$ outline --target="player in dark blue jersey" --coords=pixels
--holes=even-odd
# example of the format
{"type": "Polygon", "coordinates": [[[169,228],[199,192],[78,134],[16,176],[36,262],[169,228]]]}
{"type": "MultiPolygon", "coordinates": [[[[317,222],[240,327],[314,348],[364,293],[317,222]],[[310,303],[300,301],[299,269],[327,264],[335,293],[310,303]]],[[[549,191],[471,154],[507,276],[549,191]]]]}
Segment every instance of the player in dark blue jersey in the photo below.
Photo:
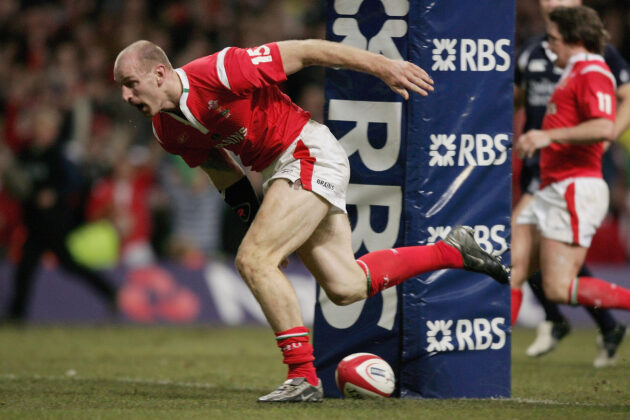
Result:
{"type": "MultiPolygon", "coordinates": [[[[554,66],[556,56],[548,47],[546,34],[531,39],[526,42],[518,56],[515,77],[515,104],[516,108],[525,107],[525,123],[523,132],[533,129],[540,129],[549,99],[563,70],[554,66]]],[[[530,286],[543,307],[546,317],[545,321],[539,325],[536,339],[529,347],[526,353],[533,357],[544,355],[554,349],[559,340],[569,333],[571,327],[556,304],[547,300],[542,289],[540,273],[529,279],[530,286]]],[[[619,137],[630,124],[630,69],[618,51],[612,45],[606,45],[604,57],[616,80],[618,101],[617,120],[615,127],[615,138],[619,137]]],[[[616,351],[625,334],[625,326],[616,321],[608,310],[592,308],[585,308],[598,325],[601,334],[598,338],[599,353],[594,362],[595,367],[602,367],[614,364],[616,351]]],[[[513,210],[513,221],[531,199],[540,184],[539,153],[532,157],[524,159],[520,179],[522,197],[513,210]]],[[[582,4],[581,0],[540,0],[541,13],[547,23],[549,14],[555,7],[562,6],[572,7],[582,4]]],[[[577,276],[590,276],[585,266],[577,276]]]]}

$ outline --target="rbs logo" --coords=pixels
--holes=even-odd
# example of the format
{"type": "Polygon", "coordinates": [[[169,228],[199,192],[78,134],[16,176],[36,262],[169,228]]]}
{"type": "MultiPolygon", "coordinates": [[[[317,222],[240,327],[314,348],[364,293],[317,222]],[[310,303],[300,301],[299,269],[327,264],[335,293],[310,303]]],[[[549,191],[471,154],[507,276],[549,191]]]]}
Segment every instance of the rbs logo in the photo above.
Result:
{"type": "Polygon", "coordinates": [[[506,343],[506,334],[504,330],[501,326],[505,326],[505,318],[501,317],[497,317],[490,320],[484,318],[451,320],[443,320],[427,321],[427,343],[426,352],[438,352],[457,351],[474,350],[478,351],[487,349],[496,350],[502,349],[506,343]]]}
{"type": "Polygon", "coordinates": [[[507,146],[510,137],[506,134],[498,134],[493,136],[486,134],[462,134],[457,145],[456,142],[457,139],[455,134],[430,134],[431,143],[429,154],[430,158],[429,166],[483,166],[500,165],[506,162],[507,158],[507,146]]]}
{"type": "Polygon", "coordinates": [[[434,39],[432,52],[433,62],[432,71],[490,71],[494,70],[503,72],[509,70],[511,62],[510,53],[506,50],[510,45],[510,39],[501,39],[494,41],[487,39],[434,39]]]}

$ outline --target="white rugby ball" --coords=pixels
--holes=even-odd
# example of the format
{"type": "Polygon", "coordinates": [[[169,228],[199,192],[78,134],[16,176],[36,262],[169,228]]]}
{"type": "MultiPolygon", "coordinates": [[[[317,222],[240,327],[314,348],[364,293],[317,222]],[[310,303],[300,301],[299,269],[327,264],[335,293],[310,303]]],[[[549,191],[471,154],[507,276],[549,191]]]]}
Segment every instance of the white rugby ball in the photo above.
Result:
{"type": "Polygon", "coordinates": [[[395,388],[395,376],[393,371],[389,364],[379,356],[369,353],[355,353],[346,357],[339,363],[335,372],[335,378],[338,388],[346,397],[355,398],[385,398],[390,396],[395,388]]]}

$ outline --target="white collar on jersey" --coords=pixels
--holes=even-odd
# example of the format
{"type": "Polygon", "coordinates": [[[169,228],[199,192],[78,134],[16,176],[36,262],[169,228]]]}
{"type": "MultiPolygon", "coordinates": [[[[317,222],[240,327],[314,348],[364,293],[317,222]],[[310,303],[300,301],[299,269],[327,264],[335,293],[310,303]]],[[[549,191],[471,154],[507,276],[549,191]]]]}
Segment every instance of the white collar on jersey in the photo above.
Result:
{"type": "Polygon", "coordinates": [[[542,47],[545,54],[548,60],[554,65],[553,70],[554,74],[561,74],[563,73],[563,69],[555,65],[555,63],[557,59],[557,55],[549,48],[549,44],[547,40],[543,40],[542,43],[542,47]]]}
{"type": "Polygon", "coordinates": [[[176,74],[178,75],[182,84],[183,91],[179,101],[179,107],[183,114],[186,118],[186,120],[175,114],[170,112],[166,112],[172,117],[177,120],[183,123],[191,126],[195,128],[203,134],[207,134],[209,130],[202,125],[195,117],[190,110],[187,105],[187,101],[190,89],[190,85],[186,74],[184,70],[180,68],[175,69],[176,74]]]}
{"type": "Polygon", "coordinates": [[[571,56],[568,62],[571,66],[580,61],[598,61],[605,62],[604,58],[601,55],[592,53],[588,53],[582,52],[583,53],[578,53],[571,56]]]}
{"type": "MultiPolygon", "coordinates": [[[[582,53],[577,53],[571,56],[566,66],[559,82],[563,81],[571,72],[575,64],[581,61],[598,61],[605,62],[604,58],[601,55],[592,53],[584,52],[580,52],[582,53]]],[[[613,85],[615,83],[613,77],[613,85]]]]}

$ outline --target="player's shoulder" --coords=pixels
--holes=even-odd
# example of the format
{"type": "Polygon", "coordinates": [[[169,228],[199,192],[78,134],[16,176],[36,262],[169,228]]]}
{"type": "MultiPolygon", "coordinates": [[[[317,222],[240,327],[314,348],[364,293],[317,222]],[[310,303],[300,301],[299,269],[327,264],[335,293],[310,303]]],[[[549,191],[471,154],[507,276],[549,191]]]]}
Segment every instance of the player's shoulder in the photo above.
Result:
{"type": "Polygon", "coordinates": [[[614,76],[610,68],[606,62],[600,58],[596,58],[598,59],[585,60],[579,63],[579,66],[577,70],[578,75],[583,78],[592,79],[601,79],[603,78],[611,81],[612,85],[616,88],[616,81],[614,76]]]}
{"type": "Polygon", "coordinates": [[[545,50],[544,44],[546,39],[546,35],[541,35],[530,38],[524,42],[522,47],[518,55],[517,61],[519,66],[522,70],[526,69],[531,60],[548,60],[545,50]]]}
{"type": "Polygon", "coordinates": [[[188,73],[190,72],[203,71],[207,70],[210,67],[216,66],[217,59],[220,51],[212,54],[200,57],[193,60],[182,66],[181,68],[188,73]]]}
{"type": "Polygon", "coordinates": [[[619,86],[626,83],[630,82],[630,68],[628,64],[619,51],[612,44],[607,44],[604,50],[604,58],[609,67],[614,75],[619,86]]]}
{"type": "Polygon", "coordinates": [[[607,63],[610,61],[616,61],[620,60],[625,61],[618,49],[613,45],[609,43],[605,45],[603,54],[604,58],[607,63]]]}

